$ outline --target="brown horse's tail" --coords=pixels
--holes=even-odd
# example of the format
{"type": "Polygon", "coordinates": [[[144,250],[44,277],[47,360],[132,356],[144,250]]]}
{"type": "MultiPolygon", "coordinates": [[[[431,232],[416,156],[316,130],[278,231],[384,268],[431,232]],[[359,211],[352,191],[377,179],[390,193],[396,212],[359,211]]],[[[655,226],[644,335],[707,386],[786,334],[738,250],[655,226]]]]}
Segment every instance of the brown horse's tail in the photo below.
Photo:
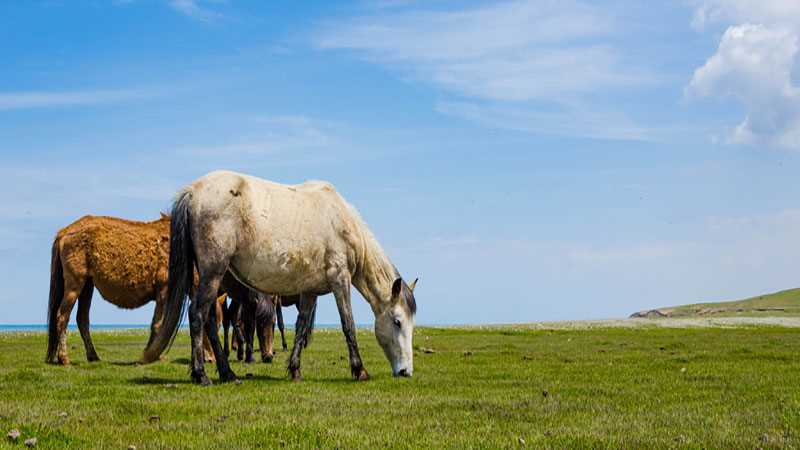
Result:
{"type": "Polygon", "coordinates": [[[60,254],[60,239],[56,236],[52,246],[50,287],[48,311],[48,348],[46,361],[49,362],[55,361],[59,341],[59,337],[57,332],[58,312],[62,303],[64,294],[64,280],[60,254]]]}
{"type": "Polygon", "coordinates": [[[180,322],[185,312],[187,296],[192,288],[195,263],[196,259],[191,234],[191,213],[190,209],[191,191],[185,189],[178,197],[173,205],[171,217],[170,232],[170,249],[168,273],[168,291],[162,324],[157,334],[145,350],[142,359],[142,363],[149,363],[159,359],[162,353],[170,348],[179,328],[180,322]]]}

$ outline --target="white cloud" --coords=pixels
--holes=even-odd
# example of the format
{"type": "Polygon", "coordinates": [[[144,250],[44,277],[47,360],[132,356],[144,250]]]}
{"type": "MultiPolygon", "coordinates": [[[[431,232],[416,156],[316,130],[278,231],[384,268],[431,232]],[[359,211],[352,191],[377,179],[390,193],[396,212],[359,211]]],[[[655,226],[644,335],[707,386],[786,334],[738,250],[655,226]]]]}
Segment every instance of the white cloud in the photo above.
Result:
{"type": "Polygon", "coordinates": [[[756,1],[736,0],[708,0],[697,6],[693,23],[696,28],[701,30],[710,22],[742,21],[746,23],[729,26],[723,35],[716,53],[708,59],[704,65],[696,70],[687,88],[687,93],[699,97],[733,98],[746,108],[746,118],[728,134],[729,143],[766,145],[800,150],[800,90],[793,84],[793,74],[796,73],[800,40],[800,2],[782,2],[771,0],[756,1]]]}
{"type": "MultiPolygon", "coordinates": [[[[315,44],[322,49],[340,49],[356,51],[370,61],[388,66],[401,72],[403,76],[439,87],[449,94],[485,102],[504,102],[535,113],[541,110],[540,102],[561,106],[583,101],[582,109],[592,115],[592,104],[586,100],[601,90],[628,88],[654,82],[657,77],[624,63],[622,55],[611,43],[620,27],[608,12],[578,1],[537,1],[522,0],[499,3],[460,11],[410,11],[373,15],[327,26],[316,37],[315,44]]],[[[513,127],[538,132],[543,129],[531,123],[531,127],[513,127]]],[[[570,119],[573,108],[561,108],[570,119]]],[[[598,133],[588,132],[580,135],[592,136],[598,133]]],[[[619,124],[609,123],[613,129],[619,124]]]]}
{"type": "Polygon", "coordinates": [[[97,90],[75,91],[36,91],[14,92],[0,92],[0,110],[26,109],[104,104],[124,102],[150,98],[160,95],[156,90],[136,89],[129,90],[97,90]]]}
{"type": "Polygon", "coordinates": [[[220,13],[211,9],[201,5],[197,0],[170,0],[169,5],[175,10],[193,19],[205,22],[212,22],[221,18],[222,16],[220,13]]]}
{"type": "Polygon", "coordinates": [[[732,23],[736,24],[747,23],[775,24],[794,25],[800,24],[800,2],[789,0],[694,0],[695,10],[692,22],[693,27],[698,30],[703,30],[711,23],[732,23]]]}

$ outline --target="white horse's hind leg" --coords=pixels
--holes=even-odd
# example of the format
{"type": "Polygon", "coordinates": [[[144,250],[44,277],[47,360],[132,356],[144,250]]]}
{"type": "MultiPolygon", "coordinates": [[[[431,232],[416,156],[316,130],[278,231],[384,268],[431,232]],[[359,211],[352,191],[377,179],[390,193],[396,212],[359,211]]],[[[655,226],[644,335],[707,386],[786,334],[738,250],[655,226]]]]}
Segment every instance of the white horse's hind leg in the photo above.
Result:
{"type": "Polygon", "coordinates": [[[293,349],[289,361],[288,368],[292,381],[298,381],[302,380],[300,368],[300,357],[302,349],[306,347],[311,331],[313,327],[314,313],[316,306],[316,296],[303,294],[299,296],[296,306],[298,311],[293,349]]]}
{"type": "Polygon", "coordinates": [[[220,381],[224,382],[236,380],[236,376],[231,370],[225,357],[220,343],[216,328],[216,308],[213,308],[216,297],[224,271],[220,274],[201,274],[199,285],[195,297],[192,301],[189,310],[189,316],[192,346],[192,371],[191,375],[195,382],[205,385],[212,384],[204,369],[204,361],[205,357],[203,343],[204,327],[216,359],[217,367],[220,377],[220,381]]]}

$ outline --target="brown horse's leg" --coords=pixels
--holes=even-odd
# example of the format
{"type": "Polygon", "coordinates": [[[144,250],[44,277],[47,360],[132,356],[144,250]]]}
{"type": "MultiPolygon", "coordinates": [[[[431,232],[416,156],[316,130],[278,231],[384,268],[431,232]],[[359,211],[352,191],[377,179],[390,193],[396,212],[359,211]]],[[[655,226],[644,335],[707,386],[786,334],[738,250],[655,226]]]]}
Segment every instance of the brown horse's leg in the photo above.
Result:
{"type": "Polygon", "coordinates": [[[156,288],[156,297],[155,301],[156,303],[152,320],[151,321],[150,334],[146,348],[149,348],[156,335],[157,335],[163,321],[164,313],[164,308],[167,296],[167,286],[156,288]]]}
{"type": "Polygon", "coordinates": [[[59,339],[57,356],[59,364],[66,365],[70,363],[67,353],[67,327],[70,315],[73,308],[79,297],[83,283],[78,284],[73,277],[65,277],[65,284],[64,297],[57,313],[57,324],[56,328],[59,339]]]}
{"type": "Polygon", "coordinates": [[[77,321],[78,326],[85,348],[88,362],[100,361],[93,344],[90,333],[90,324],[89,315],[94,288],[93,283],[91,279],[87,279],[80,294],[78,302],[77,321]]]}
{"type": "Polygon", "coordinates": [[[209,339],[207,334],[204,334],[203,343],[203,347],[205,362],[214,363],[215,359],[212,347],[209,339]]]}
{"type": "Polygon", "coordinates": [[[271,363],[274,356],[274,351],[273,347],[274,341],[275,309],[271,296],[267,296],[263,297],[259,295],[256,316],[256,331],[259,342],[261,357],[263,363],[271,363]]]}

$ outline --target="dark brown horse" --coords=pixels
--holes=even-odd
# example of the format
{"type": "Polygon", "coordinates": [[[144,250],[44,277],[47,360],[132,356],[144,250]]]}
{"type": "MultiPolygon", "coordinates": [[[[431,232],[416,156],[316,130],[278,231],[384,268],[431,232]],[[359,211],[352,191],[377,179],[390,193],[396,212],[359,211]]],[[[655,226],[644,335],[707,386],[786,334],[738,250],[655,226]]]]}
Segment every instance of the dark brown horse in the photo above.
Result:
{"type": "MultiPolygon", "coordinates": [[[[285,352],[288,348],[285,337],[285,330],[281,306],[296,306],[300,296],[282,296],[262,294],[248,289],[246,301],[242,302],[240,298],[245,297],[245,292],[237,292],[238,296],[232,296],[230,305],[225,309],[225,318],[223,325],[225,329],[223,347],[227,355],[229,351],[228,342],[228,327],[234,328],[230,339],[230,350],[237,350],[237,359],[248,363],[253,361],[253,339],[254,335],[258,337],[262,361],[267,363],[272,362],[274,355],[274,331],[276,323],[281,334],[282,347],[285,352]]],[[[315,314],[315,307],[311,319],[315,314]]]]}

